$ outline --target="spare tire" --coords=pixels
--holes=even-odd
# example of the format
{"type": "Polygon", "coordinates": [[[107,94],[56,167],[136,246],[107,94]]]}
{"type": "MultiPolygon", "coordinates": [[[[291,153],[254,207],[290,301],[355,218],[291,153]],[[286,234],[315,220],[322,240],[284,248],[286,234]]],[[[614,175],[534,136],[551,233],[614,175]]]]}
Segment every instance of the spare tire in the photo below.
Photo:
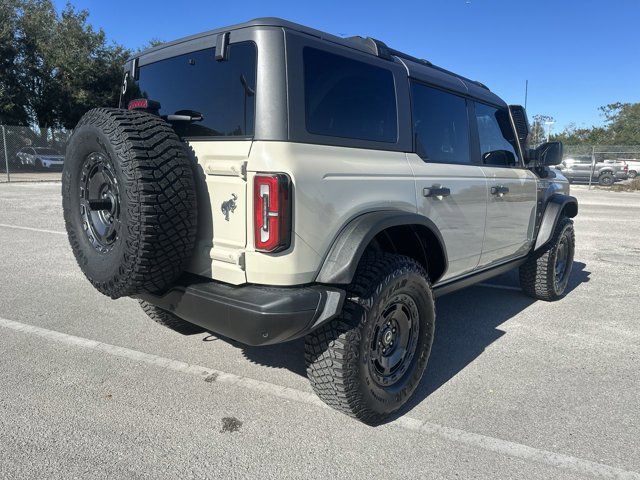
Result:
{"type": "Polygon", "coordinates": [[[67,145],[62,181],[63,209],[67,233],[75,257],[82,271],[95,288],[111,298],[147,293],[161,293],[171,286],[184,269],[192,254],[196,236],[197,209],[193,162],[184,144],[169,125],[159,117],[144,112],[104,108],[89,110],[81,119],[67,145]]]}

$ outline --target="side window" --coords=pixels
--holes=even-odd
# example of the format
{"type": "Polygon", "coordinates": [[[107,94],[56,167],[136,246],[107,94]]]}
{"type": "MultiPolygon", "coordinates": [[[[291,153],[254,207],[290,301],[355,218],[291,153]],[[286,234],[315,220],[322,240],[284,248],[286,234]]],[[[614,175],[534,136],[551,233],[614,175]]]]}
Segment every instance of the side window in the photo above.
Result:
{"type": "Polygon", "coordinates": [[[338,137],[393,143],[397,142],[397,117],[394,78],[390,70],[310,47],[305,47],[303,51],[304,71],[304,85],[306,128],[309,133],[338,137]]]}
{"type": "Polygon", "coordinates": [[[454,163],[465,164],[471,163],[469,147],[469,127],[466,100],[462,97],[414,82],[412,86],[412,102],[413,128],[416,145],[416,153],[424,160],[428,162],[454,163]]]}
{"type": "Polygon", "coordinates": [[[508,111],[505,109],[499,109],[480,103],[476,102],[475,106],[477,123],[482,160],[485,165],[502,166],[512,167],[518,165],[518,157],[516,147],[516,138],[510,120],[508,111]]]}

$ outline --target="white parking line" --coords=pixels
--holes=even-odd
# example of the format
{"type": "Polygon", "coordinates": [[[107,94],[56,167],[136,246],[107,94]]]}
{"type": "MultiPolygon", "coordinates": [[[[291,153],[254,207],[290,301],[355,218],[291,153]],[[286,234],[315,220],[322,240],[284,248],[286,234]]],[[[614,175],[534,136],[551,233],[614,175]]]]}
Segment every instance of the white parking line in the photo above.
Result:
{"type": "Polygon", "coordinates": [[[66,232],[62,231],[51,230],[22,226],[13,225],[7,224],[0,224],[0,227],[14,229],[30,231],[53,234],[62,235],[66,235],[66,232]]]}
{"type": "MultiPolygon", "coordinates": [[[[42,337],[59,343],[81,347],[136,361],[154,365],[161,368],[179,372],[201,378],[206,381],[230,384],[282,398],[324,408],[328,408],[319,398],[310,393],[209,368],[92,340],[6,319],[0,317],[0,326],[17,331],[42,337]]],[[[640,473],[634,472],[579,458],[536,448],[521,444],[419,420],[404,415],[388,425],[422,433],[493,452],[542,464],[577,473],[590,475],[598,478],[640,480],[640,473]]]]}

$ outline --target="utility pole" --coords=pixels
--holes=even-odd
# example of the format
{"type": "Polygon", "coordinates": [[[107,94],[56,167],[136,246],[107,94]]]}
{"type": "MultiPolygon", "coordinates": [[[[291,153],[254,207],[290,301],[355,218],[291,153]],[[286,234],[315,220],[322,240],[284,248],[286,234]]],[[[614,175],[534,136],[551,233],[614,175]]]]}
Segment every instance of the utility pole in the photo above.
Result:
{"type": "Polygon", "coordinates": [[[528,78],[525,82],[525,94],[524,107],[526,111],[528,96],[528,78]]]}
{"type": "Polygon", "coordinates": [[[590,172],[589,183],[589,190],[591,190],[592,185],[592,181],[594,174],[596,161],[595,156],[595,146],[593,146],[592,149],[592,155],[591,153],[592,159],[592,163],[590,172]]]}
{"type": "Polygon", "coordinates": [[[552,125],[556,122],[552,121],[544,121],[545,125],[547,125],[547,137],[546,141],[549,142],[550,140],[551,129],[552,125]]]}
{"type": "Polygon", "coordinates": [[[9,160],[7,152],[7,144],[6,139],[5,128],[4,124],[1,125],[2,131],[3,144],[4,150],[5,164],[6,168],[7,182],[10,182],[9,161],[9,160]]]}

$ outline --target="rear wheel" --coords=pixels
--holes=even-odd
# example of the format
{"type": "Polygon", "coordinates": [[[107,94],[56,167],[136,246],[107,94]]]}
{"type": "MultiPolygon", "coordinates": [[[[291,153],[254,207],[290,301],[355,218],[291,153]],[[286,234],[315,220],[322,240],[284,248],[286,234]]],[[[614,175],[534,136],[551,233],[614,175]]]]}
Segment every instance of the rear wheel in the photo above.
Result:
{"type": "Polygon", "coordinates": [[[308,335],[305,340],[305,353],[308,376],[316,393],[324,402],[340,411],[369,424],[378,424],[406,403],[420,382],[427,364],[433,338],[435,317],[433,297],[424,269],[414,260],[400,255],[380,254],[368,254],[360,265],[352,283],[341,315],[308,335]]]}
{"type": "Polygon", "coordinates": [[[154,321],[159,324],[184,335],[190,335],[204,332],[205,330],[198,326],[183,320],[181,318],[170,312],[145,301],[140,300],[139,303],[146,314],[154,321]]]}
{"type": "Polygon", "coordinates": [[[564,293],[567,287],[572,268],[575,248],[575,235],[573,227],[573,222],[570,218],[562,217],[557,224],[552,239],[543,247],[529,258],[525,264],[521,266],[519,272],[521,288],[528,295],[537,299],[550,301],[559,299],[564,293]]]}
{"type": "Polygon", "coordinates": [[[614,182],[614,178],[612,174],[610,173],[603,173],[598,177],[598,181],[599,185],[604,186],[611,186],[614,182]]]}

